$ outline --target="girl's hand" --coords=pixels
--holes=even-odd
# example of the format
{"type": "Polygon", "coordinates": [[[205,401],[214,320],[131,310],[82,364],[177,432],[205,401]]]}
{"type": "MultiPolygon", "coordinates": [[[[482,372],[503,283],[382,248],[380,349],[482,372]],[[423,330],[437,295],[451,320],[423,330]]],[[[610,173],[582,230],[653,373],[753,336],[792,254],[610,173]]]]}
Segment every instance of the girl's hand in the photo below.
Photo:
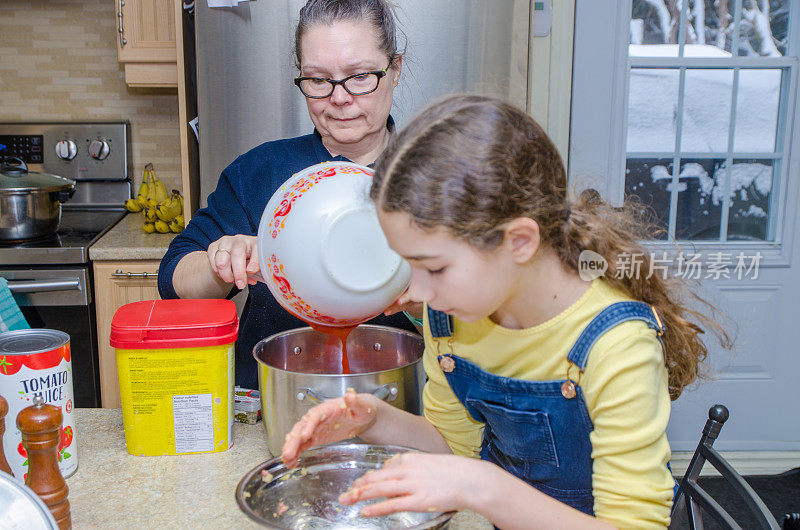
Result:
{"type": "Polygon", "coordinates": [[[257,236],[240,235],[224,236],[210,244],[207,250],[207,254],[211,268],[225,283],[235,283],[237,288],[242,289],[248,284],[252,285],[263,280],[261,276],[257,248],[257,236]]]}
{"type": "Polygon", "coordinates": [[[387,500],[364,507],[360,513],[366,517],[380,516],[403,511],[423,512],[430,511],[440,511],[444,512],[470,508],[470,502],[486,485],[485,477],[491,472],[491,464],[475,459],[451,455],[426,454],[410,452],[400,454],[388,460],[381,469],[368,472],[354,482],[350,489],[339,497],[339,501],[346,506],[362,501],[386,496],[387,500]]]}
{"type": "Polygon", "coordinates": [[[339,441],[357,436],[371,426],[375,421],[377,414],[377,405],[371,401],[378,399],[370,394],[356,394],[351,388],[343,397],[326,401],[312,408],[294,426],[287,436],[282,451],[281,457],[289,468],[296,467],[299,456],[308,448],[319,445],[339,441]]]}
{"type": "Polygon", "coordinates": [[[422,318],[422,315],[424,306],[422,302],[415,301],[411,299],[407,291],[405,291],[391,306],[384,311],[386,317],[401,311],[406,311],[415,318],[422,318]]]}

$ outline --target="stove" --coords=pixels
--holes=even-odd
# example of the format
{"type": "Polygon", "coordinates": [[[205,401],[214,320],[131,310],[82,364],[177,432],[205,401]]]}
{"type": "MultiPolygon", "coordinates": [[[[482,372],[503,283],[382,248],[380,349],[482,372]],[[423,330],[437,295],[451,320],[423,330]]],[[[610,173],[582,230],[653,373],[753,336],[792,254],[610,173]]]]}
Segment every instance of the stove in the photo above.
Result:
{"type": "Polygon", "coordinates": [[[64,206],[62,212],[61,222],[58,232],[51,236],[24,241],[0,242],[0,267],[8,265],[77,264],[89,264],[88,248],[125,215],[125,210],[94,210],[68,209],[64,206]]]}
{"type": "Polygon", "coordinates": [[[125,215],[123,202],[131,196],[130,123],[122,121],[109,122],[52,122],[0,123],[0,155],[18,156],[27,163],[30,171],[49,173],[76,180],[76,191],[73,197],[62,205],[61,221],[57,233],[51,236],[29,240],[0,242],[0,276],[5,278],[29,325],[33,328],[57,329],[70,335],[75,403],[77,407],[100,407],[100,393],[93,282],[89,248],[125,215]]]}

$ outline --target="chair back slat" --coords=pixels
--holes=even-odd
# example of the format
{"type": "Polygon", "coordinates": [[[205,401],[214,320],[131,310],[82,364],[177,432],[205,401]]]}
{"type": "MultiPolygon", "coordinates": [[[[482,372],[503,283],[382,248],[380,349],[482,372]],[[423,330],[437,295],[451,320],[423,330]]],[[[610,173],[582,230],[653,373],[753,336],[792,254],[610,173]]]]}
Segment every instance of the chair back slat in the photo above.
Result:
{"type": "MultiPolygon", "coordinates": [[[[702,489],[699,485],[692,481],[688,481],[685,490],[687,496],[691,501],[692,504],[698,505],[702,508],[704,512],[710,515],[723,527],[730,530],[741,530],[741,527],[733,518],[709,493],[702,489]]],[[[700,528],[697,524],[697,520],[702,520],[701,517],[696,517],[695,526],[691,528],[700,528]]]]}
{"type": "Polygon", "coordinates": [[[729,485],[734,488],[739,496],[743,499],[752,513],[759,523],[759,527],[765,530],[777,529],[780,528],[777,522],[764,502],[753,489],[717,451],[711,446],[704,447],[704,456],[709,463],[716,469],[717,469],[729,485]]]}
{"type": "Polygon", "coordinates": [[[701,510],[697,504],[691,497],[686,505],[688,521],[689,525],[692,530],[703,530],[704,528],[701,512],[701,510]]]}
{"type": "Polygon", "coordinates": [[[703,510],[724,527],[733,530],[738,530],[742,528],[723,507],[698,485],[697,480],[706,461],[718,471],[723,478],[745,502],[746,506],[758,522],[759,528],[766,530],[781,530],[777,521],[772,515],[764,502],[752,488],[712,446],[729,416],[728,410],[725,406],[717,404],[709,410],[709,418],[704,427],[700,441],[678,489],[671,514],[672,522],[676,523],[676,516],[685,510],[689,529],[703,529],[702,514],[703,510]]]}

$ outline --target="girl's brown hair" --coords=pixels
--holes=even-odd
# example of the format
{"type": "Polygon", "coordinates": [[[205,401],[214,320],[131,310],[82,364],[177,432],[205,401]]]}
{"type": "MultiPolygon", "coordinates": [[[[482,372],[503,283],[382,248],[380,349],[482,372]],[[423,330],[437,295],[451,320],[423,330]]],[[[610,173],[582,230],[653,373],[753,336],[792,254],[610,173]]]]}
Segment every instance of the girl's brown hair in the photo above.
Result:
{"type": "Polygon", "coordinates": [[[618,210],[587,193],[574,202],[569,199],[565,169],[556,147],[539,125],[527,114],[499,99],[474,95],[448,96],[427,107],[391,142],[376,163],[370,195],[378,208],[388,212],[406,212],[423,229],[445,228],[454,236],[482,250],[491,250],[502,242],[505,224],[518,217],[530,217],[538,223],[542,241],[555,251],[566,268],[578,272],[580,252],[591,250],[604,257],[610,265],[604,280],[631,297],[654,306],[666,327],[663,339],[671,399],[677,399],[684,387],[697,378],[700,365],[707,355],[707,349],[700,337],[704,328],[713,330],[727,348],[731,342],[721,327],[708,317],[687,307],[684,297],[697,299],[679,279],[649,273],[651,260],[648,251],[638,242],[652,238],[654,225],[648,220],[646,210],[631,201],[618,210]],[[635,257],[640,265],[640,274],[619,273],[626,257],[635,257]]]}

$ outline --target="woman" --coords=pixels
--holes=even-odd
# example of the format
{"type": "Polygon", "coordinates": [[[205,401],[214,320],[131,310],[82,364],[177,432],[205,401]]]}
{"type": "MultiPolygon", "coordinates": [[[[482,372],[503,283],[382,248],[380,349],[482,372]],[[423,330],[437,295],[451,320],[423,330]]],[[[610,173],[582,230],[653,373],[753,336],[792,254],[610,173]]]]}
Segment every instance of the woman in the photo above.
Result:
{"type": "MultiPolygon", "coordinates": [[[[224,298],[250,284],[249,296],[242,314],[239,339],[236,344],[236,384],[244,387],[257,388],[257,369],[251,350],[258,341],[277,332],[304,326],[303,322],[284,310],[273,297],[265,284],[255,281],[259,268],[256,235],[264,207],[276,189],[293,174],[309,166],[326,161],[350,161],[365,165],[372,164],[387,144],[393,129],[393,121],[390,115],[394,87],[398,84],[403,59],[397,49],[395,23],[391,7],[386,0],[309,0],[301,10],[295,34],[295,55],[300,74],[294,82],[305,96],[310,117],[315,127],[313,134],[265,143],[240,156],[222,172],[217,188],[208,198],[208,206],[198,211],[184,231],[173,240],[159,267],[158,285],[162,298],[224,298]]],[[[409,329],[415,329],[401,314],[388,317],[380,316],[370,322],[409,329]]]]}

